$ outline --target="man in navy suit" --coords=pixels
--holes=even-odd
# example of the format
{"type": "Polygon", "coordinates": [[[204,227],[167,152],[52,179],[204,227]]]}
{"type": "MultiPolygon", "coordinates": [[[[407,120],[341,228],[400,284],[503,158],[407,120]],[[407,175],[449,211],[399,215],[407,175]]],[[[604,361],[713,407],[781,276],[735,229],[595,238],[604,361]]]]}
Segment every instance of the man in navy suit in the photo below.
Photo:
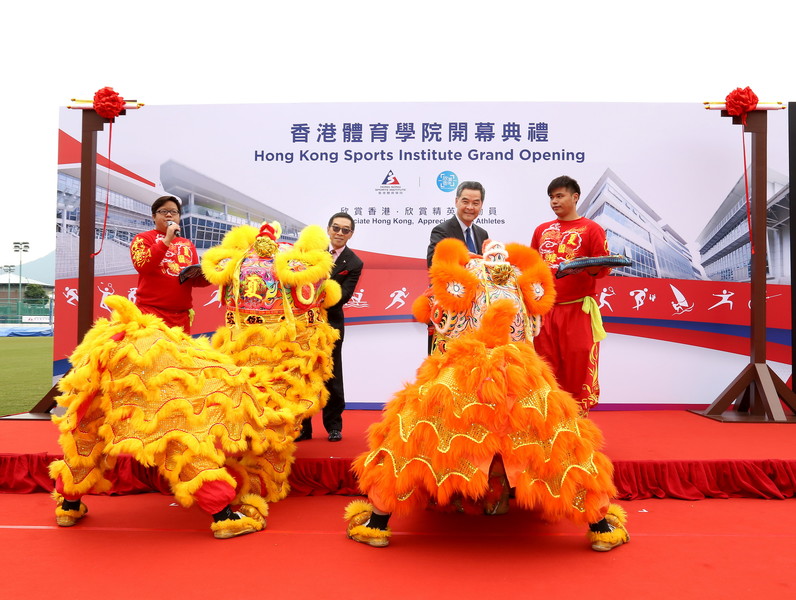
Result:
{"type": "Polygon", "coordinates": [[[441,240],[447,238],[458,238],[467,244],[470,251],[476,254],[481,254],[483,242],[489,238],[486,230],[474,224],[475,219],[481,214],[485,197],[485,189],[481,183],[474,181],[464,181],[458,187],[456,192],[455,205],[456,212],[455,216],[436,226],[431,232],[430,241],[427,252],[427,263],[430,268],[435,246],[441,240]]]}
{"type": "MultiPolygon", "coordinates": [[[[353,219],[348,213],[338,212],[330,218],[327,231],[330,238],[330,251],[336,260],[330,277],[341,286],[342,296],[339,302],[327,310],[328,323],[339,331],[340,337],[334,346],[332,355],[333,365],[333,377],[325,383],[329,393],[329,398],[322,412],[323,423],[330,442],[342,441],[342,416],[345,406],[342,361],[342,347],[344,335],[344,318],[343,305],[350,300],[358,282],[363,268],[363,262],[347,245],[354,232],[355,224],[353,219]]],[[[312,438],[312,426],[311,419],[305,419],[302,424],[302,432],[296,442],[312,438]]]]}
{"type": "MultiPolygon", "coordinates": [[[[473,223],[481,213],[485,196],[485,189],[481,183],[474,181],[464,181],[457,187],[455,202],[455,216],[434,227],[430,236],[430,241],[427,251],[427,266],[431,266],[434,250],[439,241],[446,238],[456,238],[464,241],[471,253],[481,254],[483,244],[489,237],[486,230],[473,223]]],[[[430,325],[428,340],[428,353],[431,354],[433,347],[433,329],[430,325]]]]}

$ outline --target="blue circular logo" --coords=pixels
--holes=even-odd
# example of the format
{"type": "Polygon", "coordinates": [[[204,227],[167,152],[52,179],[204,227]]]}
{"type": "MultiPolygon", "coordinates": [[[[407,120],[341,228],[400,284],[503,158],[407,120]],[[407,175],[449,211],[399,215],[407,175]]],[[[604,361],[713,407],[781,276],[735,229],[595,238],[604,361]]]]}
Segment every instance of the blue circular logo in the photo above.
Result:
{"type": "Polygon", "coordinates": [[[437,186],[441,191],[446,192],[455,191],[459,183],[457,175],[451,171],[442,171],[437,178],[437,186]]]}

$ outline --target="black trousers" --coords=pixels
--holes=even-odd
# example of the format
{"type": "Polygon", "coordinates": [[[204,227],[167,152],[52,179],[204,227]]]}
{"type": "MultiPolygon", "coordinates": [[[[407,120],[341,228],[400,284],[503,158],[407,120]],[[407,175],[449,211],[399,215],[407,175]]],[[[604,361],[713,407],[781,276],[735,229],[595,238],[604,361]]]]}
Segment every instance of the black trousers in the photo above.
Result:
{"type": "MultiPolygon", "coordinates": [[[[326,382],[326,387],[329,392],[329,397],[325,406],[322,411],[323,425],[327,432],[334,430],[342,431],[343,426],[342,415],[345,408],[345,399],[343,377],[342,354],[343,332],[341,329],[341,337],[335,343],[332,354],[333,366],[333,377],[326,382]]],[[[302,432],[306,434],[312,434],[312,426],[311,419],[305,419],[302,423],[302,432]]]]}

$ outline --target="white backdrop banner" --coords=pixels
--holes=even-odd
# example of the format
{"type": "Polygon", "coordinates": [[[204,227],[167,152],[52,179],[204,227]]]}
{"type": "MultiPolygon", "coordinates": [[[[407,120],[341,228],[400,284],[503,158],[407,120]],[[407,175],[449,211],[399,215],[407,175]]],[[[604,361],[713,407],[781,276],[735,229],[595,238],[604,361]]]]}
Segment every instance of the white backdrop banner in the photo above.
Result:
{"type": "MultiPolygon", "coordinates": [[[[462,180],[478,180],[487,188],[481,224],[493,239],[529,243],[534,226],[553,218],[545,191],[550,180],[565,173],[578,180],[582,190],[580,211],[608,229],[611,248],[632,257],[635,268],[606,279],[599,299],[609,333],[601,357],[602,404],[621,408],[709,404],[744,366],[748,349],[748,270],[737,265],[748,232],[724,231],[737,217],[737,192],[744,176],[741,127],[700,105],[611,103],[411,103],[407,104],[332,104],[147,106],[115,119],[110,160],[106,155],[108,129],[99,135],[98,228],[107,198],[110,204],[105,259],[97,259],[96,314],[103,317],[102,298],[110,292],[135,297],[136,276],[125,254],[128,237],[151,227],[148,206],[162,193],[177,193],[184,201],[183,229],[201,251],[217,242],[225,229],[243,222],[280,219],[288,238],[305,224],[325,224],[333,213],[346,210],[357,222],[350,245],[366,262],[359,288],[348,307],[344,362],[347,403],[361,407],[381,407],[419,365],[426,351],[425,326],[411,321],[411,302],[426,288],[425,259],[431,228],[453,215],[454,191],[462,180]]],[[[63,109],[60,116],[55,372],[64,372],[65,358],[75,345],[76,283],[76,189],[79,185],[81,111],[63,109]]],[[[769,345],[773,368],[786,379],[790,376],[790,319],[789,238],[770,230],[770,243],[778,249],[770,254],[769,345]]],[[[769,112],[770,204],[788,191],[787,111],[769,112]]],[[[210,332],[222,324],[216,295],[208,288],[194,292],[198,332],[210,332]]]]}

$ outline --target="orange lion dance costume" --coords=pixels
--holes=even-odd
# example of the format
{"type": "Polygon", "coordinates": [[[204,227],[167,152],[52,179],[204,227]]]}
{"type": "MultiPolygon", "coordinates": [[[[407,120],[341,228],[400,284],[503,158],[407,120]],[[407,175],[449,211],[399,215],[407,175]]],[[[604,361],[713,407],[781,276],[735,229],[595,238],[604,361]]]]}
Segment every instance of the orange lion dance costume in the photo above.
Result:
{"type": "Polygon", "coordinates": [[[377,547],[388,546],[391,533],[386,522],[391,514],[401,514],[433,504],[463,509],[476,503],[489,515],[508,511],[509,486],[515,489],[516,503],[523,508],[539,510],[546,520],[570,519],[588,525],[592,548],[603,552],[629,541],[624,510],[608,501],[616,494],[610,460],[597,450],[603,444],[600,430],[582,414],[573,397],[559,388],[549,367],[536,354],[531,341],[538,328],[541,316],[553,306],[554,288],[551,273],[534,249],[516,244],[487,243],[483,257],[471,255],[460,240],[446,239],[438,243],[430,271],[431,289],[414,303],[413,312],[418,321],[432,323],[436,329],[435,350],[418,369],[416,381],[397,393],[386,406],[382,420],[369,429],[369,451],[355,459],[353,468],[369,501],[356,500],[346,508],[347,534],[351,539],[377,547]]]}
{"type": "Polygon", "coordinates": [[[99,319],[71,356],[72,370],[58,383],[62,393],[58,400],[67,413],[53,419],[61,431],[59,440],[65,459],[51,463],[50,474],[56,482],[56,523],[61,526],[74,526],[87,512],[82,495],[110,491],[111,483],[104,475],[124,453],[146,466],[155,466],[169,484],[177,502],[186,507],[195,503],[213,516],[212,530],[216,538],[230,538],[264,529],[269,503],[288,495],[288,478],[301,418],[321,408],[325,379],[331,375],[330,355],[337,333],[325,321],[323,308],[339,301],[340,287],[328,278],[332,263],[326,234],[318,225],[305,228],[296,244],[278,244],[279,226],[275,223],[258,229],[248,226],[233,229],[220,246],[208,251],[211,261],[203,265],[209,281],[234,290],[235,310],[246,307],[260,316],[247,321],[246,337],[273,340],[268,357],[251,358],[240,346],[231,357],[225,343],[242,333],[235,326],[222,328],[214,337],[214,349],[206,338],[193,339],[178,328],[168,328],[158,316],[142,314],[129,300],[114,295],[105,300],[113,312],[110,319],[99,319]],[[244,292],[233,282],[246,280],[244,292]]]}

